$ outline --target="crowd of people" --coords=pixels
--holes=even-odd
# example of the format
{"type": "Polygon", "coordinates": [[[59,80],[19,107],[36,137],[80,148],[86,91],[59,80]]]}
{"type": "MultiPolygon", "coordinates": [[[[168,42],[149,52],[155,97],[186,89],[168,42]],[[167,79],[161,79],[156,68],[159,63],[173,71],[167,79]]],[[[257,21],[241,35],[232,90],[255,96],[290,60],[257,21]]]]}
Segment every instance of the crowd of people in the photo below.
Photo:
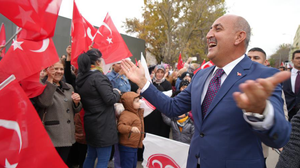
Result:
{"type": "Polygon", "coordinates": [[[34,105],[57,151],[68,167],[99,168],[107,168],[110,161],[117,168],[133,168],[137,166],[137,161],[142,160],[143,146],[142,142],[146,132],[185,143],[190,144],[187,167],[216,168],[234,167],[245,168],[265,168],[268,155],[269,147],[282,151],[276,168],[291,168],[300,166],[299,153],[299,132],[298,125],[300,121],[298,112],[300,108],[300,50],[294,51],[292,59],[294,67],[290,70],[291,74],[267,67],[266,54],[263,49],[256,47],[246,51],[250,40],[251,30],[247,21],[243,17],[232,15],[224,15],[215,21],[207,35],[208,51],[207,57],[216,65],[194,73],[197,68],[189,59],[183,68],[179,70],[168,64],[160,64],[147,67],[137,66],[127,59],[114,63],[109,73],[104,74],[102,68],[102,52],[92,48],[78,57],[78,70],[71,65],[71,45],[66,48],[66,55],[57,63],[41,71],[39,80],[47,86],[42,94],[32,99],[34,105]],[[140,108],[140,100],[142,96],[157,108],[145,117],[144,110],[140,108]],[[151,78],[151,83],[145,79],[144,68],[148,68],[151,78]]]}

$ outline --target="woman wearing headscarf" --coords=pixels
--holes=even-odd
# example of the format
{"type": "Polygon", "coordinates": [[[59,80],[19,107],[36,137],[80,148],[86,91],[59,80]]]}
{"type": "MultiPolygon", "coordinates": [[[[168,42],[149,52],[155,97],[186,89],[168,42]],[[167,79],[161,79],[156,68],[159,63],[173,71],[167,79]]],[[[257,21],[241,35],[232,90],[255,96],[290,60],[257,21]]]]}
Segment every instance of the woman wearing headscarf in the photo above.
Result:
{"type": "MultiPolygon", "coordinates": [[[[144,118],[145,128],[145,132],[151,133],[156,135],[166,137],[164,138],[169,138],[170,128],[163,120],[161,113],[161,112],[156,109],[146,117],[144,118]]],[[[164,78],[165,73],[165,69],[163,65],[157,65],[155,68],[155,76],[153,79],[153,84],[156,88],[170,97],[172,94],[172,87],[170,83],[164,78]]]]}
{"type": "Polygon", "coordinates": [[[101,66],[101,57],[102,55],[100,51],[96,49],[92,49],[82,54],[78,58],[78,67],[79,73],[76,80],[76,86],[79,94],[81,95],[83,107],[85,111],[84,120],[84,127],[86,135],[86,140],[88,147],[87,156],[84,163],[83,168],[93,168],[96,158],[98,158],[98,162],[96,168],[107,168],[111,152],[112,146],[118,142],[118,138],[116,120],[114,110],[114,103],[118,102],[120,98],[120,91],[116,89],[113,89],[112,85],[107,76],[103,74],[101,66]]]}

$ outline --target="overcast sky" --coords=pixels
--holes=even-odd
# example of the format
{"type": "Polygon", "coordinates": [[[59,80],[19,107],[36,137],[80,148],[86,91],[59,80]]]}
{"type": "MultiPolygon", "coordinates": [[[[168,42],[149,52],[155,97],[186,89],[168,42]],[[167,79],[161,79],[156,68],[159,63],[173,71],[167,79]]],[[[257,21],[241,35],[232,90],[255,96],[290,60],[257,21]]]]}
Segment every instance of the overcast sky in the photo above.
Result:
{"type": "MultiPolygon", "coordinates": [[[[252,36],[250,42],[249,49],[253,47],[260,47],[265,50],[268,56],[274,53],[280,44],[287,43],[292,43],[294,37],[297,29],[300,24],[300,0],[234,0],[225,0],[228,13],[242,16],[248,21],[252,29],[252,36]]],[[[125,18],[132,18],[134,17],[141,18],[142,12],[143,0],[79,0],[75,0],[81,14],[92,24],[96,26],[99,26],[103,20],[108,11],[115,25],[120,33],[125,34],[125,29],[121,27],[125,21],[125,18]]],[[[69,18],[72,18],[73,0],[63,0],[62,3],[59,15],[69,18]]]]}

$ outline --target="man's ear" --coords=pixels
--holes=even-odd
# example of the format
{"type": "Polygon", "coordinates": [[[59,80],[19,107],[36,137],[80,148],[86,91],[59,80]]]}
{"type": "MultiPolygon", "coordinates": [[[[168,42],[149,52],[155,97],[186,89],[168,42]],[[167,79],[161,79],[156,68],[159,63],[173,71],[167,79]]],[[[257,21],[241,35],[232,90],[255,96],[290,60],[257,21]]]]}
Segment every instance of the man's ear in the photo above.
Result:
{"type": "Polygon", "coordinates": [[[239,31],[238,33],[237,31],[235,42],[234,44],[237,45],[244,41],[246,38],[246,32],[244,31],[239,31]]]}
{"type": "Polygon", "coordinates": [[[265,60],[264,65],[266,66],[270,65],[269,64],[268,60],[265,60]]]}

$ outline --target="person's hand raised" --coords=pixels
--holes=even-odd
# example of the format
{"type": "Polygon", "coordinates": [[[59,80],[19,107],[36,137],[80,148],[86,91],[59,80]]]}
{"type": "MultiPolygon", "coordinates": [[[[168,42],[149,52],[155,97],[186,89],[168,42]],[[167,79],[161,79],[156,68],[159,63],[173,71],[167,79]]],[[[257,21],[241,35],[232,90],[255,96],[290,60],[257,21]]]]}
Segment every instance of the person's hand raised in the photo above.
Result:
{"type": "Polygon", "coordinates": [[[72,48],[71,50],[71,45],[67,45],[69,46],[66,48],[67,57],[66,60],[69,61],[71,60],[71,52],[72,48]]]}
{"type": "Polygon", "coordinates": [[[138,61],[138,67],[133,63],[129,60],[122,60],[121,65],[122,68],[128,79],[135,83],[140,87],[138,88],[143,88],[147,81],[147,79],[145,77],[145,73],[144,68],[141,63],[142,62],[138,61]]]}
{"type": "Polygon", "coordinates": [[[51,66],[47,68],[46,67],[47,77],[48,75],[47,80],[48,82],[53,83],[53,79],[55,74],[55,71],[53,66],[51,66]]]}
{"type": "Polygon", "coordinates": [[[139,129],[136,127],[132,127],[131,130],[131,132],[136,133],[140,133],[139,129]]]}
{"type": "Polygon", "coordinates": [[[277,73],[270,77],[265,79],[249,80],[244,83],[240,84],[240,90],[244,93],[238,92],[233,93],[233,96],[235,100],[238,107],[245,110],[247,112],[257,113],[262,114],[265,109],[266,105],[266,101],[271,95],[274,90],[279,83],[281,83],[289,78],[290,78],[290,72],[286,71],[282,71],[277,73]]]}

